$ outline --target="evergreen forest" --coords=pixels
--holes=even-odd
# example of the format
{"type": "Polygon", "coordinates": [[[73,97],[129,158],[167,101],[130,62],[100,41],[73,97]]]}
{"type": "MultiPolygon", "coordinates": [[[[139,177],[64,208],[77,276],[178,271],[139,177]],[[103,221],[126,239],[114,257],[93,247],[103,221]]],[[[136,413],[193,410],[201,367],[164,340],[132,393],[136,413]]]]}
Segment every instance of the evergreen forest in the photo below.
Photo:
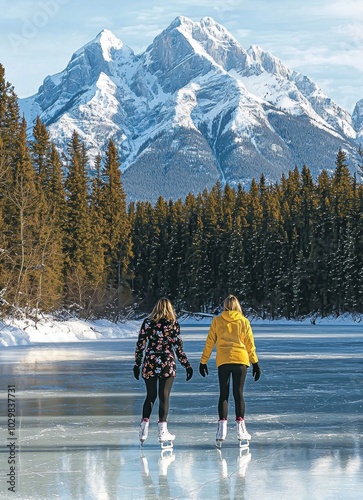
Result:
{"type": "Polygon", "coordinates": [[[11,83],[6,82],[4,68],[0,64],[0,315],[26,316],[38,319],[42,313],[69,314],[84,318],[105,317],[117,321],[133,313],[148,312],[157,298],[167,295],[172,301],[177,311],[210,312],[217,310],[229,292],[237,296],[247,314],[273,318],[301,318],[311,315],[361,314],[363,310],[363,183],[349,172],[345,151],[337,150],[336,163],[330,171],[323,170],[314,180],[307,165],[295,167],[274,184],[266,183],[264,176],[252,180],[249,189],[217,182],[211,190],[176,200],[159,199],[154,205],[146,201],[128,202],[123,188],[118,153],[111,139],[104,154],[97,157],[91,172],[86,145],[74,131],[65,151],[59,151],[52,142],[46,127],[38,117],[29,141],[26,121],[19,115],[18,100],[11,83]]]}

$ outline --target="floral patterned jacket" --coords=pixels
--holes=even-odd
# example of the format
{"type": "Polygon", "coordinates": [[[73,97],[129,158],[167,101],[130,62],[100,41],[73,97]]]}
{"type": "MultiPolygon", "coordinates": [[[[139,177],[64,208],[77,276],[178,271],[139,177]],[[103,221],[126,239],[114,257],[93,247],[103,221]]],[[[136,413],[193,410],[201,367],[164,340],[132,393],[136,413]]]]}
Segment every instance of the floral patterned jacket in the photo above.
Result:
{"type": "Polygon", "coordinates": [[[187,369],[190,364],[183,350],[183,343],[180,334],[180,327],[177,321],[172,321],[162,318],[157,322],[148,318],[144,320],[141,327],[135,350],[135,365],[141,366],[144,350],[145,354],[142,370],[142,376],[145,380],[151,377],[176,377],[176,366],[174,350],[180,363],[187,369]]]}

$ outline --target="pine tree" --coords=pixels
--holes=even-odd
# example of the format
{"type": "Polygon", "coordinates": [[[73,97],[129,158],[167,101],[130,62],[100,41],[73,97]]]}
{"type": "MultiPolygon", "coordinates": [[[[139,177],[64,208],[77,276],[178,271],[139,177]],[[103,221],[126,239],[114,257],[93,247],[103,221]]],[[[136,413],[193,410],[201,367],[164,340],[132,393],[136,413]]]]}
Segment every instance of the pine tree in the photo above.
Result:
{"type": "Polygon", "coordinates": [[[247,224],[246,235],[244,243],[246,258],[246,265],[250,271],[246,277],[246,299],[252,309],[258,311],[263,301],[264,295],[263,277],[264,275],[263,262],[261,254],[261,238],[265,238],[262,232],[263,208],[261,204],[260,194],[260,190],[257,182],[253,179],[251,183],[250,190],[248,196],[248,205],[246,219],[247,224]]]}
{"type": "Polygon", "coordinates": [[[205,291],[205,284],[207,277],[203,272],[203,268],[205,256],[205,252],[203,250],[205,246],[203,240],[203,225],[200,212],[195,214],[195,221],[193,225],[192,239],[190,244],[189,251],[186,256],[186,262],[189,268],[188,291],[186,298],[188,308],[194,311],[200,311],[207,298],[203,292],[205,291]]]}
{"type": "Polygon", "coordinates": [[[13,240],[13,222],[12,218],[14,211],[13,206],[9,199],[11,192],[13,181],[13,170],[16,159],[16,155],[18,142],[17,140],[20,120],[18,103],[13,87],[5,78],[5,70],[0,63],[0,297],[1,299],[0,304],[4,306],[1,311],[6,312],[7,308],[12,301],[13,297],[13,285],[15,277],[12,272],[13,268],[12,255],[14,251],[13,240]]]}
{"type": "Polygon", "coordinates": [[[120,166],[117,150],[112,140],[110,139],[106,153],[106,160],[103,173],[102,198],[102,210],[105,223],[104,243],[105,247],[105,258],[108,284],[113,288],[124,287],[127,285],[127,280],[130,273],[129,267],[132,254],[130,231],[130,226],[127,213],[126,200],[126,196],[122,184],[120,166]]]}
{"type": "Polygon", "coordinates": [[[332,287],[330,270],[331,266],[333,252],[332,245],[332,222],[331,205],[332,201],[331,196],[331,181],[326,170],[323,170],[319,176],[317,182],[317,215],[312,238],[311,257],[310,255],[311,269],[314,279],[312,290],[312,311],[318,314],[325,316],[331,312],[331,293],[332,287]]]}
{"type": "Polygon", "coordinates": [[[51,173],[51,167],[50,163],[51,157],[51,150],[52,146],[49,135],[45,125],[42,122],[38,116],[36,120],[36,123],[33,129],[33,135],[34,139],[30,142],[30,147],[33,165],[35,169],[37,182],[39,185],[39,191],[42,190],[46,191],[50,183],[51,173]]]}
{"type": "MultiPolygon", "coordinates": [[[[90,218],[92,229],[91,239],[92,251],[92,273],[91,273],[93,282],[98,284],[100,289],[104,290],[106,281],[105,270],[105,242],[106,224],[103,209],[103,183],[101,175],[102,165],[102,159],[99,154],[96,158],[94,167],[95,173],[92,182],[90,200],[90,218]]],[[[100,297],[97,302],[101,302],[100,297]]]]}
{"type": "Polygon", "coordinates": [[[139,299],[140,300],[144,300],[146,304],[151,304],[153,298],[149,300],[149,295],[148,284],[150,280],[150,267],[149,263],[150,259],[151,229],[152,206],[150,202],[143,202],[137,201],[135,209],[135,213],[133,219],[133,224],[130,231],[132,239],[132,244],[133,254],[130,266],[133,277],[134,289],[139,299]]]}
{"type": "Polygon", "coordinates": [[[246,226],[246,222],[241,215],[236,215],[234,218],[230,234],[229,243],[229,250],[227,260],[227,266],[228,288],[227,293],[231,293],[238,296],[242,305],[246,306],[246,278],[248,275],[248,270],[245,261],[245,254],[243,244],[243,232],[246,226]]]}
{"type": "Polygon", "coordinates": [[[353,180],[346,163],[346,154],[340,149],[337,155],[336,162],[336,168],[332,180],[333,205],[335,220],[340,219],[338,230],[343,219],[350,218],[352,209],[352,205],[354,197],[353,192],[353,180]]]}
{"type": "Polygon", "coordinates": [[[12,282],[9,287],[12,291],[11,296],[12,304],[15,310],[21,311],[21,307],[31,312],[34,296],[32,287],[35,280],[35,275],[39,265],[37,251],[39,247],[37,240],[39,228],[39,211],[37,205],[37,194],[35,184],[35,178],[26,138],[26,123],[23,118],[16,135],[16,154],[12,168],[12,179],[7,191],[8,213],[11,217],[11,233],[9,237],[11,242],[12,250],[10,257],[11,273],[13,277],[12,282]]]}
{"type": "Polygon", "coordinates": [[[205,286],[208,284],[207,292],[210,298],[210,306],[214,308],[216,304],[220,303],[226,293],[223,284],[224,273],[226,272],[226,267],[222,268],[222,258],[224,246],[223,241],[224,232],[223,221],[223,195],[220,181],[217,181],[209,193],[205,192],[203,196],[204,200],[204,208],[202,217],[204,245],[206,252],[206,256],[202,261],[204,269],[203,275],[205,278],[205,286]]]}
{"type": "Polygon", "coordinates": [[[178,289],[181,264],[184,259],[185,251],[183,237],[183,205],[180,199],[175,202],[170,200],[168,205],[167,236],[167,251],[165,259],[164,282],[163,294],[171,298],[177,308],[179,305],[177,291],[178,289]]]}
{"type": "Polygon", "coordinates": [[[182,208],[180,232],[181,245],[180,250],[180,261],[176,295],[178,302],[181,308],[190,310],[192,306],[189,302],[189,290],[190,270],[189,261],[191,244],[195,227],[194,221],[197,211],[200,215],[203,202],[201,193],[197,197],[190,193],[186,198],[182,208]]]}
{"type": "Polygon", "coordinates": [[[336,160],[336,168],[332,180],[332,227],[333,231],[332,244],[332,263],[331,261],[332,288],[334,295],[333,309],[335,314],[339,315],[343,310],[343,305],[345,300],[343,291],[346,278],[344,271],[344,262],[347,257],[344,252],[345,246],[345,240],[348,227],[351,223],[353,214],[354,199],[353,180],[346,163],[346,154],[340,149],[338,152],[336,160]]]}
{"type": "Polygon", "coordinates": [[[52,207],[57,226],[63,230],[64,214],[66,210],[66,197],[64,181],[62,169],[62,163],[60,157],[54,144],[52,143],[50,148],[49,157],[49,180],[45,190],[48,203],[52,207]]]}
{"type": "Polygon", "coordinates": [[[91,225],[88,201],[88,179],[86,174],[87,158],[85,147],[79,138],[78,134],[74,132],[68,146],[68,156],[67,161],[68,173],[65,184],[66,192],[66,212],[64,246],[65,258],[66,293],[66,302],[77,312],[85,317],[89,316],[89,310],[94,291],[94,283],[92,279],[92,266],[93,262],[92,251],[91,225]]]}
{"type": "Polygon", "coordinates": [[[18,133],[20,122],[19,109],[18,100],[13,87],[5,78],[5,72],[4,68],[0,63],[0,182],[5,180],[4,175],[8,175],[7,179],[9,179],[11,169],[17,155],[17,142],[15,139],[18,133]]]}
{"type": "Polygon", "coordinates": [[[281,304],[281,290],[284,272],[286,272],[286,261],[282,261],[285,256],[283,252],[285,231],[283,230],[279,200],[275,192],[271,189],[264,189],[261,193],[261,202],[263,209],[263,218],[261,228],[262,234],[265,236],[261,238],[261,258],[263,262],[263,274],[261,277],[264,291],[264,295],[262,305],[263,312],[271,314],[273,318],[279,315],[281,304]]]}

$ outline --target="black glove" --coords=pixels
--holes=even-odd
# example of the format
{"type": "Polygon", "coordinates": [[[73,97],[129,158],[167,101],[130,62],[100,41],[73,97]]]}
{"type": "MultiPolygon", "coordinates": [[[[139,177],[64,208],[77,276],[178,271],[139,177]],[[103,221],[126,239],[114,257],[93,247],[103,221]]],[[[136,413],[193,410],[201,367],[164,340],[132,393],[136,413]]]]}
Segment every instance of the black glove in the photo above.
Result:
{"type": "Polygon", "coordinates": [[[206,377],[204,376],[208,375],[208,369],[207,364],[204,364],[200,363],[199,368],[199,372],[202,377],[206,377]]]}
{"type": "Polygon", "coordinates": [[[259,363],[253,363],[252,375],[253,375],[255,382],[259,380],[261,374],[261,370],[258,364],[259,363]]]}
{"type": "Polygon", "coordinates": [[[192,378],[193,374],[193,368],[190,366],[186,368],[186,381],[188,381],[192,378]]]}
{"type": "Polygon", "coordinates": [[[133,368],[133,372],[135,379],[139,380],[140,372],[140,367],[135,364],[133,368]]]}

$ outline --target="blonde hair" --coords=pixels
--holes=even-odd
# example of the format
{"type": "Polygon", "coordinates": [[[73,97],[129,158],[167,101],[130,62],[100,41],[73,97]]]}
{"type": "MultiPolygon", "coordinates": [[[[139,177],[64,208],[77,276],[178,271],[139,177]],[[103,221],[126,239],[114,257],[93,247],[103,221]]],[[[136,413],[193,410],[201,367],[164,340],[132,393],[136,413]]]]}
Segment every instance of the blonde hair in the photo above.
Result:
{"type": "Polygon", "coordinates": [[[242,313],[242,309],[240,304],[237,298],[233,295],[229,295],[224,301],[223,305],[225,311],[238,311],[242,313]]]}
{"type": "Polygon", "coordinates": [[[153,319],[154,321],[158,321],[162,318],[172,321],[176,321],[176,315],[173,307],[169,299],[164,297],[160,299],[155,305],[152,311],[148,317],[149,319],[153,319]]]}

